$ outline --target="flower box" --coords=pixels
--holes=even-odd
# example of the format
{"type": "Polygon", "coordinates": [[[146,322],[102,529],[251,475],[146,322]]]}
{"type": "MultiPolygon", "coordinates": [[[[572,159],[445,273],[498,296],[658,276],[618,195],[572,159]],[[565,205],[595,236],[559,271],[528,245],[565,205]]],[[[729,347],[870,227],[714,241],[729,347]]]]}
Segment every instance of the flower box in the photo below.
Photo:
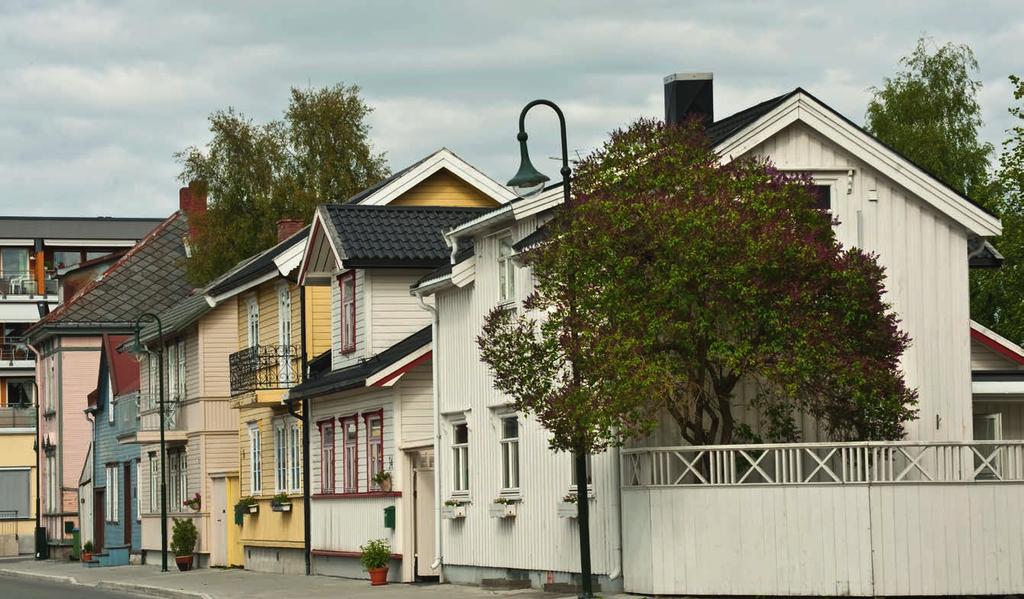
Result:
{"type": "Polygon", "coordinates": [[[247,505],[248,509],[249,514],[258,514],[259,510],[259,505],[257,504],[247,505]]]}
{"type": "Polygon", "coordinates": [[[461,519],[466,517],[466,505],[458,505],[456,506],[444,506],[442,509],[442,517],[445,519],[461,519]]]}
{"type": "Polygon", "coordinates": [[[563,501],[558,504],[557,514],[559,518],[572,519],[576,519],[578,516],[578,504],[574,502],[565,502],[563,501]]]}
{"type": "Polygon", "coordinates": [[[286,503],[271,503],[272,511],[277,512],[290,512],[292,505],[290,501],[286,503]]]}
{"type": "Polygon", "coordinates": [[[513,503],[495,503],[490,506],[489,511],[491,518],[514,518],[517,514],[517,504],[513,503]]]}

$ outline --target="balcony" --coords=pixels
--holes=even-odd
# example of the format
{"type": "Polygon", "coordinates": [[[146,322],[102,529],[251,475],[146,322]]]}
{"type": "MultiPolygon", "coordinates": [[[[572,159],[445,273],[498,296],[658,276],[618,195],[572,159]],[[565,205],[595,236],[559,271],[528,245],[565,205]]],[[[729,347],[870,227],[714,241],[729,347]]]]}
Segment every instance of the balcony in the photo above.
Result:
{"type": "Polygon", "coordinates": [[[0,274],[0,296],[5,297],[9,295],[24,295],[28,296],[45,295],[57,295],[58,282],[54,277],[55,272],[47,271],[44,275],[43,287],[41,290],[34,273],[27,270],[3,270],[0,274]]]}
{"type": "Polygon", "coordinates": [[[0,407],[0,429],[10,429],[15,428],[34,429],[36,426],[36,411],[35,406],[27,406],[23,407],[17,406],[0,407]]]}
{"type": "Polygon", "coordinates": [[[10,368],[29,369],[34,368],[35,363],[34,356],[22,338],[18,337],[7,337],[0,345],[0,369],[10,368]]]}
{"type": "MultiPolygon", "coordinates": [[[[129,404],[125,410],[121,410],[122,416],[118,417],[118,442],[124,444],[138,443],[145,444],[159,442],[160,422],[159,399],[157,392],[142,391],[139,396],[137,412],[129,404]],[[138,420],[133,431],[132,419],[138,420]]],[[[164,403],[164,422],[165,440],[170,443],[175,442],[187,442],[187,431],[181,416],[181,402],[176,393],[171,393],[164,403]]]]}
{"type": "Polygon", "coordinates": [[[280,345],[260,345],[243,349],[230,355],[229,360],[231,395],[235,396],[266,390],[287,389],[301,382],[300,352],[294,346],[280,345]]]}

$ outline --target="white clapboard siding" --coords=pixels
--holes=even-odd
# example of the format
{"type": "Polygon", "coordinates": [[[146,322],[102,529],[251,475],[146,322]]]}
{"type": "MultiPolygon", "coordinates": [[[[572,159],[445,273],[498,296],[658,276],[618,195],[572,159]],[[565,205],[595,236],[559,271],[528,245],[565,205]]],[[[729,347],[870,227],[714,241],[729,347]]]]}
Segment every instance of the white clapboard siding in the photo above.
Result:
{"type": "Polygon", "coordinates": [[[1024,368],[1024,366],[1003,356],[976,340],[971,339],[971,371],[998,370],[1018,370],[1024,368]]]}
{"type": "Polygon", "coordinates": [[[967,231],[926,203],[807,126],[796,122],[748,153],[768,157],[780,168],[810,172],[815,177],[838,177],[833,194],[833,213],[839,221],[837,236],[845,246],[856,246],[877,254],[886,271],[886,300],[891,302],[913,342],[901,360],[908,385],[919,390],[918,419],[907,426],[908,439],[927,440],[971,439],[970,372],[965,366],[970,360],[969,337],[967,231]],[[846,171],[854,171],[848,194],[846,171]]]}
{"type": "Polygon", "coordinates": [[[426,360],[405,374],[395,387],[399,399],[399,409],[401,414],[398,444],[400,448],[433,446],[433,415],[432,364],[430,360],[426,360]]]}
{"type": "MultiPolygon", "coordinates": [[[[515,518],[496,519],[489,516],[489,508],[501,489],[500,434],[498,416],[504,412],[507,398],[493,388],[492,379],[479,357],[476,340],[485,316],[498,301],[495,236],[475,239],[476,265],[474,285],[441,291],[437,296],[440,324],[435,349],[438,366],[440,410],[443,416],[438,458],[442,472],[442,502],[452,496],[452,419],[464,417],[469,426],[470,501],[464,520],[443,520],[444,558],[445,565],[524,569],[553,572],[579,572],[578,530],[576,520],[557,517],[558,502],[570,490],[572,457],[564,453],[553,453],[548,446],[548,435],[535,420],[520,417],[520,487],[523,495],[515,518]]],[[[610,508],[617,493],[611,460],[607,454],[593,458],[594,497],[590,504],[593,572],[607,575],[617,569],[613,532],[618,520],[610,508]]],[[[529,291],[530,272],[522,267],[516,271],[517,294],[521,301],[529,291]]],[[[515,224],[512,237],[517,240],[532,232],[537,222],[532,216],[515,224]]]]}
{"type": "MultiPolygon", "coordinates": [[[[358,450],[359,492],[368,491],[366,476],[366,428],[363,415],[383,409],[384,417],[384,453],[385,469],[391,469],[393,463],[397,465],[394,428],[394,388],[370,388],[363,391],[351,391],[317,398],[312,401],[310,445],[312,474],[311,479],[312,491],[314,495],[321,493],[320,479],[321,465],[321,435],[318,423],[324,420],[333,418],[335,425],[335,449],[336,453],[335,466],[335,479],[336,493],[341,493],[343,484],[343,441],[341,435],[339,418],[357,414],[359,446],[358,450]]],[[[394,490],[400,490],[397,486],[400,477],[393,477],[394,490]]],[[[315,516],[318,509],[318,501],[313,503],[312,512],[315,516]]]]}
{"type": "Polygon", "coordinates": [[[330,499],[314,499],[312,505],[313,511],[311,541],[313,551],[359,552],[361,546],[371,539],[383,538],[390,541],[394,552],[400,552],[400,542],[396,537],[396,531],[384,526],[384,507],[401,505],[397,497],[371,497],[365,498],[330,499]]]}
{"type": "Polygon", "coordinates": [[[372,353],[380,353],[415,332],[431,324],[431,314],[420,307],[416,298],[409,293],[410,285],[429,271],[410,269],[372,269],[364,274],[372,290],[370,296],[370,321],[371,331],[369,343],[372,353]]]}
{"type": "Polygon", "coordinates": [[[331,321],[332,355],[332,369],[338,369],[353,365],[370,355],[367,350],[367,324],[366,320],[368,312],[366,308],[365,279],[365,271],[357,268],[355,280],[356,314],[356,350],[349,353],[341,353],[341,335],[340,324],[341,304],[340,289],[336,278],[331,281],[331,321]]]}

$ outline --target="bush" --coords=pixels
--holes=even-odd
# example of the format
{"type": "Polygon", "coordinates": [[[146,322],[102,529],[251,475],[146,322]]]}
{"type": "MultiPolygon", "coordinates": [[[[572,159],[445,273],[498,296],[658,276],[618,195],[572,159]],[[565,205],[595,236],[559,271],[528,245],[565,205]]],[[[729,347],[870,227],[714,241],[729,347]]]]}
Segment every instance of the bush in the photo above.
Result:
{"type": "Polygon", "coordinates": [[[188,518],[181,519],[175,518],[173,527],[171,545],[171,550],[178,556],[193,555],[197,540],[198,532],[193,520],[188,518]]]}
{"type": "Polygon", "coordinates": [[[92,541],[87,541],[84,545],[82,549],[84,552],[91,553],[93,552],[94,545],[93,545],[92,541]]]}
{"type": "Polygon", "coordinates": [[[364,569],[368,571],[374,569],[383,568],[388,566],[390,560],[391,550],[389,542],[385,539],[368,540],[367,544],[360,547],[362,554],[360,558],[361,563],[364,569]]]}

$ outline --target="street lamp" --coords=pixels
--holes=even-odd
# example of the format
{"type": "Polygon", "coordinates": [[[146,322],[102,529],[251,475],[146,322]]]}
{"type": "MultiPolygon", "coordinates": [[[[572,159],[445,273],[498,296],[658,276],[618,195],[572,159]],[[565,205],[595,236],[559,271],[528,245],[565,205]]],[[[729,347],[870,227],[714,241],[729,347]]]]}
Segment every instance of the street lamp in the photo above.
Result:
{"type": "Polygon", "coordinates": [[[143,313],[136,318],[134,329],[134,339],[130,350],[132,354],[152,353],[141,343],[141,321],[146,318],[155,322],[158,329],[159,345],[157,351],[159,367],[159,389],[160,455],[160,476],[161,534],[161,572],[168,572],[167,559],[167,517],[166,476],[165,458],[166,454],[165,439],[165,415],[164,384],[163,341],[162,322],[158,316],[152,313],[143,313]]]}
{"type": "MultiPolygon", "coordinates": [[[[559,121],[562,158],[562,166],[560,170],[566,204],[570,203],[571,179],[572,172],[569,163],[567,145],[566,124],[563,112],[554,102],[544,99],[538,99],[528,103],[521,111],[517,139],[520,145],[521,163],[518,172],[507,184],[520,197],[530,197],[542,191],[545,183],[551,179],[535,168],[530,160],[527,147],[528,135],[525,130],[525,119],[529,110],[536,106],[541,105],[549,107],[557,114],[559,121]]],[[[582,443],[575,453],[574,467],[576,474],[582,589],[579,595],[581,599],[593,598],[590,548],[587,461],[587,452],[582,443]]],[[[580,384],[575,367],[573,367],[574,384],[580,384]]],[[[570,310],[575,311],[575,302],[570,302],[570,310]]]]}

